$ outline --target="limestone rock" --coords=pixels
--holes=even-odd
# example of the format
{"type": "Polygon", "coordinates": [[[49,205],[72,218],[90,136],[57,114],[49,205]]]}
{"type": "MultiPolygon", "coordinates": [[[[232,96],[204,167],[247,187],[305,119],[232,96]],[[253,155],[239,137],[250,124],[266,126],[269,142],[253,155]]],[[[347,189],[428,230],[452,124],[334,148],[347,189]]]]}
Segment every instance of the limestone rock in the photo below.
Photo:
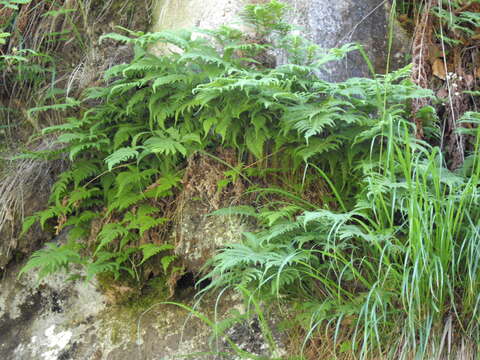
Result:
{"type": "Polygon", "coordinates": [[[185,173],[183,183],[184,188],[178,202],[178,215],[176,221],[177,225],[173,235],[176,246],[176,253],[182,261],[186,271],[199,274],[204,264],[221,248],[228,244],[240,241],[243,233],[249,230],[249,226],[244,219],[237,216],[210,216],[213,211],[238,204],[245,189],[240,179],[219,188],[219,184],[226,180],[225,172],[232,169],[227,164],[235,167],[236,157],[234,151],[225,149],[219,149],[216,154],[220,161],[201,154],[195,155],[189,159],[185,173]]]}
{"type": "MultiPolygon", "coordinates": [[[[387,34],[388,30],[388,20],[390,8],[387,2],[381,2],[377,0],[288,0],[289,5],[294,9],[288,13],[290,22],[298,26],[305,36],[324,49],[336,48],[348,43],[358,43],[363,46],[371,61],[377,73],[385,71],[388,54],[387,34]]],[[[327,65],[326,71],[321,74],[324,79],[332,81],[342,81],[352,77],[371,76],[366,62],[358,51],[350,54],[341,64],[335,63],[327,65]]],[[[403,59],[398,53],[406,50],[406,40],[396,33],[392,56],[394,68],[400,66],[403,59]]]]}
{"type": "Polygon", "coordinates": [[[225,24],[229,24],[236,20],[236,16],[243,8],[245,2],[241,0],[157,0],[154,10],[154,21],[152,31],[159,31],[167,29],[176,29],[196,27],[207,29],[213,29],[225,24]]]}

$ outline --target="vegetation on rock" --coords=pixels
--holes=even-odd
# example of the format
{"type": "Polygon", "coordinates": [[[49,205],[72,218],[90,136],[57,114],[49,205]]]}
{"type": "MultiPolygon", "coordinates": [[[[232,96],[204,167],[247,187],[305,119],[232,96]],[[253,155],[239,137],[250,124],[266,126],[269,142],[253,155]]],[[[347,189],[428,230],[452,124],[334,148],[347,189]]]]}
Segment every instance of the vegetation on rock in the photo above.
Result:
{"type": "Polygon", "coordinates": [[[206,265],[203,292],[228,288],[247,294],[247,300],[257,304],[260,299],[288,305],[294,310],[293,325],[303,328],[302,354],[310,357],[312,349],[324,348],[333,357],[427,359],[461,353],[465,348],[477,350],[480,343],[478,308],[480,301],[480,240],[478,229],[480,218],[480,126],[480,113],[473,112],[476,98],[476,69],[463,68],[456,47],[480,29],[478,4],[459,1],[433,7],[432,1],[425,1],[421,7],[404,0],[398,10],[408,17],[428,13],[433,21],[420,21],[414,37],[413,66],[369,78],[354,78],[334,84],[323,80],[317,75],[322,66],[361,48],[353,44],[326,52],[295,33],[293,27],[282,21],[286,6],[274,0],[268,3],[246,6],[243,16],[248,32],[225,26],[215,30],[189,30],[148,33],[125,30],[126,35],[110,34],[102,37],[134,47],[134,60],[111,68],[105,74],[105,86],[90,88],[81,99],[55,106],[74,110],[77,115],[42,130],[43,135],[55,133],[59,149],[27,155],[36,158],[69,157],[69,168],[62,172],[52,190],[49,208],[26,219],[24,231],[37,222],[56,233],[68,228],[70,237],[65,244],[50,244],[35,253],[22,271],[37,269],[41,277],[77,263],[85,267],[87,280],[99,274],[141,282],[160,272],[173,279],[180,270],[173,252],[176,244],[169,236],[188,161],[198,153],[225,162],[218,154],[223,150],[232,151],[236,157],[218,184],[219,191],[241,180],[257,200],[214,212],[216,216],[240,215],[255,218],[261,231],[245,234],[242,242],[226,247],[206,265]],[[446,96],[430,91],[427,72],[445,82],[446,96]],[[275,67],[276,54],[284,53],[289,62],[275,67]],[[164,44],[161,55],[150,52],[152,44],[164,44]],[[427,46],[432,55],[430,68],[423,53],[427,46]],[[435,26],[442,31],[435,41],[433,35],[435,26]],[[435,53],[435,44],[440,45],[442,53],[435,53]]]}

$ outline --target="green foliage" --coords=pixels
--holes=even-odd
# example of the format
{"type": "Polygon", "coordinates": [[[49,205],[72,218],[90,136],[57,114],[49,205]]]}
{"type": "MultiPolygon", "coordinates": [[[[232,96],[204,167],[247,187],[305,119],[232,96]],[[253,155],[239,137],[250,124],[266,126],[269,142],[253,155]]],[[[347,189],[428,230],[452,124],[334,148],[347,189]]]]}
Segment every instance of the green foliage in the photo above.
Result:
{"type": "MultiPolygon", "coordinates": [[[[411,124],[390,109],[385,112],[385,126],[381,136],[388,139],[378,156],[362,163],[362,188],[353,207],[344,213],[324,209],[308,210],[295,217],[284,214],[272,223],[264,222],[265,230],[255,234],[246,234],[243,243],[232,245],[215,257],[211,263],[210,288],[227,287],[249,288],[259,296],[280,296],[295,300],[301,314],[300,319],[312,337],[317,328],[333,326],[337,329],[332,336],[337,343],[342,331],[353,333],[352,350],[361,358],[383,355],[394,356],[400,348],[406,357],[429,358],[442,349],[443,326],[457,329],[465,336],[478,341],[479,335],[477,308],[480,298],[478,256],[480,241],[477,230],[480,219],[480,199],[478,191],[480,170],[478,157],[479,139],[479,113],[466,113],[461,122],[470,124],[461,131],[475,138],[475,149],[461,169],[454,173],[447,169],[440,149],[414,139],[411,124]],[[347,330],[341,322],[350,318],[352,324],[347,330]]],[[[219,214],[236,213],[269,219],[253,209],[223,209],[219,214]]],[[[372,150],[380,144],[376,134],[372,139],[372,150]]]]}
{"type": "Polygon", "coordinates": [[[433,14],[439,19],[442,25],[444,24],[449,32],[456,36],[449,36],[441,31],[438,36],[445,44],[452,46],[461,45],[462,41],[458,39],[459,35],[468,39],[476,34],[476,30],[480,24],[480,15],[478,12],[464,11],[454,11],[458,9],[461,9],[464,4],[457,1],[456,3],[449,5],[447,9],[437,6],[432,9],[433,14]]]}
{"type": "MultiPolygon", "coordinates": [[[[234,149],[240,163],[227,172],[218,187],[226,187],[240,176],[263,177],[267,184],[276,174],[292,180],[296,193],[274,187],[250,190],[277,200],[250,206],[238,206],[216,211],[215,216],[239,215],[253,217],[263,230],[244,234],[244,240],[223,250],[208,264],[210,284],[204,291],[227,287],[239,290],[258,308],[258,298],[293,301],[298,313],[296,321],[306,329],[305,345],[321,328],[330,333],[338,354],[351,353],[361,359],[376,357],[431,358],[448,343],[445,334],[455,332],[477,344],[480,340],[478,309],[480,302],[479,182],[480,114],[468,111],[458,123],[474,151],[466,156],[464,166],[453,173],[446,167],[442,149],[414,138],[409,120],[409,100],[432,94],[411,84],[409,67],[371,79],[355,78],[339,83],[329,83],[315,76],[326,62],[339,60],[357,47],[351,45],[325,52],[292,32],[291,26],[281,20],[286,6],[274,0],[267,4],[247,6],[241,17],[259,37],[257,42],[239,30],[225,26],[213,31],[189,30],[144,33],[125,30],[127,35],[109,34],[103,38],[130,44],[136,49],[133,61],[110,68],[105,75],[107,86],[88,90],[81,102],[67,97],[64,103],[40,104],[28,112],[29,117],[47,110],[77,110],[77,116],[43,130],[43,134],[57,134],[58,151],[28,155],[41,158],[62,155],[70,160],[70,165],[53,186],[48,209],[25,219],[24,233],[37,221],[44,228],[70,232],[65,244],[50,244],[32,256],[20,273],[38,269],[40,278],[57,271],[83,266],[88,280],[99,274],[142,282],[145,268],[157,265],[167,274],[175,268],[174,246],[164,238],[173,223],[165,204],[180,191],[186,160],[197,152],[208,153],[219,147],[234,149]],[[321,204],[305,200],[308,186],[317,183],[326,187],[321,204]],[[285,52],[288,63],[273,67],[275,52],[285,52]],[[160,43],[161,56],[149,50],[160,43]],[[349,338],[341,343],[343,333],[349,338]]],[[[478,13],[451,13],[439,7],[433,10],[450,32],[470,37],[479,23],[478,13]]],[[[32,57],[50,58],[37,51],[21,49],[11,54],[0,55],[0,70],[22,69],[22,81],[31,82],[35,68],[28,72],[32,57]]],[[[438,130],[434,128],[435,108],[426,107],[417,114],[425,120],[425,134],[438,138],[438,130]]],[[[221,335],[232,321],[214,323],[194,310],[188,308],[221,335]]],[[[7,26],[0,28],[0,47],[11,38],[7,26]]],[[[15,10],[29,0],[0,1],[15,10]]],[[[68,15],[69,11],[52,11],[44,16],[68,15]]],[[[239,356],[252,356],[230,343],[239,356]]],[[[442,35],[445,42],[455,46],[457,40],[442,35]]],[[[406,13],[413,2],[403,1],[406,13]]],[[[464,3],[453,1],[455,9],[464,3]]],[[[262,321],[262,331],[269,327],[262,321]]]]}
{"type": "MultiPolygon", "coordinates": [[[[25,229],[38,220],[43,227],[70,228],[70,241],[60,247],[52,246],[35,254],[23,271],[40,267],[42,275],[65,268],[71,263],[86,266],[87,278],[104,272],[141,281],[143,268],[157,259],[166,273],[173,265],[172,245],[165,241],[155,242],[149,237],[167,230],[171,222],[161,201],[178,193],[186,160],[197,152],[209,152],[219,147],[235,149],[241,165],[230,172],[219,188],[244,173],[267,174],[277,173],[295,178],[301,187],[310,181],[326,183],[328,200],[320,205],[306,201],[302,195],[273,187],[256,191],[292,201],[279,200],[255,208],[244,206],[218,211],[217,215],[253,216],[264,228],[263,232],[245,234],[244,242],[230,246],[212,260],[209,290],[224,286],[250,290],[252,294],[301,300],[299,320],[312,336],[321,324],[337,326],[333,336],[337,341],[343,320],[348,319],[353,339],[341,351],[352,351],[362,358],[402,347],[419,359],[439,345],[433,335],[447,317],[470,338],[478,339],[477,306],[480,302],[477,234],[479,165],[475,152],[457,174],[446,169],[441,150],[411,137],[408,102],[413,98],[432,96],[429,92],[412,85],[409,67],[373,79],[355,78],[339,83],[328,83],[315,75],[326,62],[338,60],[357,48],[350,45],[326,53],[307,41],[290,33],[291,28],[280,20],[285,8],[276,1],[264,5],[252,5],[246,8],[243,18],[260,34],[269,36],[255,44],[236,28],[222,27],[214,31],[166,31],[158,33],[111,34],[104,37],[133,45],[136,55],[131,63],[116,66],[107,71],[108,87],[91,89],[85,96],[85,104],[98,104],[87,109],[79,105],[79,116],[67,119],[67,123],[45,129],[44,133],[59,133],[57,140],[71,163],[52,189],[49,208],[26,221],[25,229]],[[289,62],[275,67],[270,62],[275,51],[285,51],[289,62]],[[162,56],[148,50],[155,44],[163,43],[162,56]],[[245,159],[255,159],[254,165],[243,167],[245,159]]],[[[468,113],[464,121],[477,122],[476,113],[468,113]]],[[[472,132],[478,149],[478,135],[475,127],[462,130],[472,132]]]]}
{"type": "MultiPolygon", "coordinates": [[[[205,36],[199,37],[190,31],[166,31],[158,33],[128,33],[134,37],[112,34],[104,37],[133,44],[136,58],[130,63],[113,67],[105,75],[110,81],[109,86],[89,90],[85,97],[85,102],[101,100],[100,104],[85,111],[78,118],[68,118],[66,124],[46,128],[43,133],[59,132],[57,140],[72,163],[53,186],[48,209],[34,216],[44,228],[57,218],[56,232],[71,226],[70,237],[78,241],[90,237],[92,223],[101,224],[101,229],[94,235],[96,244],[83,263],[89,264],[90,272],[107,271],[139,278],[138,267],[158,252],[170,249],[140,246],[141,238],[168,225],[168,221],[155,208],[160,198],[171,196],[179,186],[185,159],[198,151],[207,151],[218,146],[234,148],[241,158],[248,153],[260,159],[272,152],[282,152],[278,157],[297,168],[308,161],[328,159],[325,165],[335,169],[342,163],[342,176],[337,177],[341,189],[351,184],[355,173],[354,160],[369,149],[361,138],[352,145],[351,136],[378,125],[375,103],[377,92],[385,92],[395,102],[411,89],[407,71],[401,71],[378,80],[352,79],[344,83],[333,84],[320,80],[313,74],[325,62],[340,59],[355,48],[348,46],[325,54],[304,39],[291,37],[286,31],[289,27],[280,21],[285,7],[276,1],[264,6],[258,5],[247,7],[245,15],[249,22],[277,34],[270,42],[252,44],[248,37],[233,28],[223,27],[216,31],[203,32],[205,36]],[[294,63],[271,67],[255,59],[267,57],[271,49],[284,47],[290,40],[294,63]],[[155,55],[147,50],[157,43],[177,46],[181,51],[164,49],[164,55],[155,55]],[[300,62],[299,49],[309,48],[309,55],[300,62]]],[[[167,268],[172,258],[167,254],[162,267],[167,268]]],[[[76,106],[75,100],[54,107],[76,106]]],[[[30,218],[25,224],[30,225],[34,222],[30,218]]]]}
{"type": "Polygon", "coordinates": [[[76,46],[76,42],[68,36],[70,31],[63,27],[75,27],[68,14],[75,10],[65,11],[64,6],[77,6],[61,0],[42,0],[33,2],[29,0],[2,0],[0,4],[0,74],[3,86],[0,92],[0,141],[10,148],[16,148],[21,139],[23,141],[31,134],[38,131],[47,124],[53,124],[59,122],[59,116],[67,108],[60,105],[51,105],[66,98],[66,101],[73,100],[65,96],[66,90],[57,88],[56,85],[66,69],[59,70],[58,65],[61,61],[57,56],[60,51],[59,46],[70,39],[70,46],[76,46]],[[63,21],[62,30],[58,28],[58,20],[62,17],[71,22],[63,21]],[[39,118],[40,111],[50,109],[49,113],[43,112],[39,118]],[[54,17],[52,12],[59,12],[54,17]],[[33,107],[31,111],[24,110],[33,107]]]}
{"type": "Polygon", "coordinates": [[[74,242],[69,242],[67,245],[59,246],[54,243],[47,243],[45,248],[34,253],[28,263],[20,270],[19,277],[24,273],[33,269],[40,269],[38,273],[39,278],[42,278],[47,275],[62,270],[66,270],[73,264],[82,264],[83,262],[79,254],[81,246],[74,242]]]}

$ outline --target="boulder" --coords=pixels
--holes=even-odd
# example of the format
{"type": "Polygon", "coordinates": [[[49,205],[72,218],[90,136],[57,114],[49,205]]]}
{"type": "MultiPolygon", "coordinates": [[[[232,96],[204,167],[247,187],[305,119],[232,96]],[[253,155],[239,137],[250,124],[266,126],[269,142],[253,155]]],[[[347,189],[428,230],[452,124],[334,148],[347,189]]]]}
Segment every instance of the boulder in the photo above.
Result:
{"type": "MultiPolygon", "coordinates": [[[[287,21],[297,27],[299,32],[322,48],[327,49],[336,48],[348,43],[358,43],[363,46],[378,74],[386,71],[389,48],[387,39],[389,18],[391,8],[388,1],[382,2],[375,0],[285,0],[291,10],[287,12],[287,21]]],[[[153,31],[196,27],[210,29],[216,28],[220,25],[239,23],[238,15],[246,3],[258,3],[266,1],[256,0],[242,1],[236,0],[161,0],[156,3],[154,14],[153,31]]],[[[348,55],[346,59],[340,64],[336,63],[328,65],[325,70],[320,73],[321,77],[330,81],[341,81],[351,77],[370,76],[371,74],[364,58],[358,51],[348,55]]],[[[391,67],[396,68],[405,65],[405,55],[409,50],[409,39],[398,26],[395,26],[391,55],[391,67]]],[[[277,62],[281,63],[286,60],[279,56],[277,62]]]]}

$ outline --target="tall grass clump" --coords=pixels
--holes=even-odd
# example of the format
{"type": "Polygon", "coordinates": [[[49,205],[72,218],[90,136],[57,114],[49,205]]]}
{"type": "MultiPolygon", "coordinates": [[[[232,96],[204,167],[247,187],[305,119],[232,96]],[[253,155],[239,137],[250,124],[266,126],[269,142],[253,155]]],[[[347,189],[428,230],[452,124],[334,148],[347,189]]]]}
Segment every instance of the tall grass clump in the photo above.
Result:
{"type": "Polygon", "coordinates": [[[416,138],[414,127],[408,119],[408,106],[400,104],[388,107],[380,95],[377,110],[380,115],[378,125],[352,138],[352,144],[361,139],[370,138],[371,153],[356,164],[362,173],[360,190],[352,194],[356,199],[353,205],[336,212],[326,208],[306,208],[297,217],[277,211],[276,220],[272,222],[272,210],[252,209],[250,213],[264,223],[262,232],[246,234],[242,243],[232,245],[213,258],[211,272],[206,276],[213,280],[209,289],[220,287],[249,288],[260,298],[274,297],[281,302],[294,303],[298,322],[304,326],[306,335],[302,350],[326,337],[332,342],[331,352],[340,358],[351,356],[356,358],[435,359],[470,358],[468,354],[474,354],[480,341],[478,310],[480,301],[479,174],[479,136],[477,128],[480,114],[469,112],[461,120],[471,125],[461,129],[473,142],[473,150],[462,168],[452,171],[448,169],[441,149],[416,138]]]}

